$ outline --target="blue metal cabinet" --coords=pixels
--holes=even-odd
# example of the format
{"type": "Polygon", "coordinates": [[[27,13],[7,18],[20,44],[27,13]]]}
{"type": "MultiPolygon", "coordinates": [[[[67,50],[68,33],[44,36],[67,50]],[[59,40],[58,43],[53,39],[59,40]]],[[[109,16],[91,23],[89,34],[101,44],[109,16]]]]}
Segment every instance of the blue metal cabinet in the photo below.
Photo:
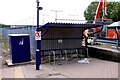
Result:
{"type": "Polygon", "coordinates": [[[11,49],[12,63],[18,63],[31,61],[30,50],[30,43],[29,34],[9,34],[10,39],[11,49]]]}

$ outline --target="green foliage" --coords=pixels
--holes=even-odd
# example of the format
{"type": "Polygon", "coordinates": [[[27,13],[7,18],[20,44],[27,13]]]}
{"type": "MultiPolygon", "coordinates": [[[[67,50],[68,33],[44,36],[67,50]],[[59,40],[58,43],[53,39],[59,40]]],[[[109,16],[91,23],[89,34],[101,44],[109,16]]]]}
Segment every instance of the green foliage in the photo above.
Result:
{"type": "Polygon", "coordinates": [[[116,2],[116,4],[114,1],[114,5],[112,10],[110,14],[110,18],[114,20],[112,21],[120,21],[120,2],[116,2]]]}
{"type": "MultiPolygon", "coordinates": [[[[108,19],[112,19],[114,21],[120,21],[120,2],[108,2],[107,5],[107,15],[108,13],[107,17],[108,19]]],[[[98,2],[92,2],[87,8],[84,12],[85,19],[88,20],[94,20],[95,14],[98,4],[98,2]]],[[[102,18],[102,12],[101,10],[101,15],[100,15],[102,18]]],[[[91,22],[87,21],[89,22],[87,23],[93,23],[91,22]]]]}
{"type": "Polygon", "coordinates": [[[9,48],[8,41],[7,43],[7,38],[3,36],[1,37],[2,43],[2,49],[4,50],[8,50],[9,48]]]}
{"type": "MultiPolygon", "coordinates": [[[[85,19],[88,20],[94,20],[95,13],[97,8],[98,2],[92,2],[84,12],[85,19]]],[[[92,21],[88,21],[88,23],[92,23],[92,21]]]]}
{"type": "Polygon", "coordinates": [[[3,43],[6,43],[7,42],[7,38],[3,36],[2,37],[1,39],[3,43]]]}
{"type": "Polygon", "coordinates": [[[2,44],[2,49],[4,50],[8,50],[9,48],[9,46],[4,44],[3,46],[2,44]]]}

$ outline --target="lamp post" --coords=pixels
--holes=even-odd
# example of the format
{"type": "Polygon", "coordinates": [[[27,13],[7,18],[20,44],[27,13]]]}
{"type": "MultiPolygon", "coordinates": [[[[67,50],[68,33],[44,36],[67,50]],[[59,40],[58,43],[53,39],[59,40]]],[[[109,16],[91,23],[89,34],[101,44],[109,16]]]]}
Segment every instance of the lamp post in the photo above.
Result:
{"type": "MultiPolygon", "coordinates": [[[[39,70],[39,67],[41,63],[41,54],[40,49],[41,51],[41,45],[40,47],[41,43],[41,40],[39,39],[37,39],[37,43],[36,52],[36,70],[39,70]]],[[[39,0],[36,0],[37,4],[37,26],[36,33],[40,34],[39,33],[40,31],[39,22],[39,10],[42,10],[42,7],[39,7],[39,2],[40,4],[39,0]]],[[[35,35],[36,35],[36,34],[35,33],[35,35]]],[[[40,35],[40,37],[41,37],[41,36],[40,35]]]]}

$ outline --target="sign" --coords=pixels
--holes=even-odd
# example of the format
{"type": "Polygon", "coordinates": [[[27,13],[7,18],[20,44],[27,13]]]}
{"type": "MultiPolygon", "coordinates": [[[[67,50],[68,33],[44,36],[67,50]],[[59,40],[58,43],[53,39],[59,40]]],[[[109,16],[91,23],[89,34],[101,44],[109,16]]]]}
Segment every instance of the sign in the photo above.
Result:
{"type": "Polygon", "coordinates": [[[35,40],[41,40],[41,31],[35,31],[35,40]]]}

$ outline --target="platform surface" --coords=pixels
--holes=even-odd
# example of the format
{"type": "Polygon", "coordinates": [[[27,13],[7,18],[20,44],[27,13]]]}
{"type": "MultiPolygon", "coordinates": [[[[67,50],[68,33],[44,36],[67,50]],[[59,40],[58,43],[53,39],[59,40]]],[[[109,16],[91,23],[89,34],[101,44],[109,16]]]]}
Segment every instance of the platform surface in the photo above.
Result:
{"type": "Polygon", "coordinates": [[[102,45],[88,45],[89,47],[98,48],[96,49],[101,49],[114,52],[119,53],[120,53],[120,47],[117,48],[116,46],[112,44],[102,43],[100,44],[102,45]]]}
{"type": "Polygon", "coordinates": [[[95,58],[91,58],[91,60],[89,64],[82,64],[78,63],[75,61],[76,62],[71,62],[67,64],[58,65],[42,64],[41,66],[41,70],[36,71],[35,68],[35,64],[31,64],[21,65],[9,67],[5,65],[3,65],[2,72],[2,78],[118,78],[118,69],[119,67],[117,62],[113,62],[109,61],[101,60],[95,58]],[[19,74],[17,73],[18,71],[19,73],[19,74]]]}

